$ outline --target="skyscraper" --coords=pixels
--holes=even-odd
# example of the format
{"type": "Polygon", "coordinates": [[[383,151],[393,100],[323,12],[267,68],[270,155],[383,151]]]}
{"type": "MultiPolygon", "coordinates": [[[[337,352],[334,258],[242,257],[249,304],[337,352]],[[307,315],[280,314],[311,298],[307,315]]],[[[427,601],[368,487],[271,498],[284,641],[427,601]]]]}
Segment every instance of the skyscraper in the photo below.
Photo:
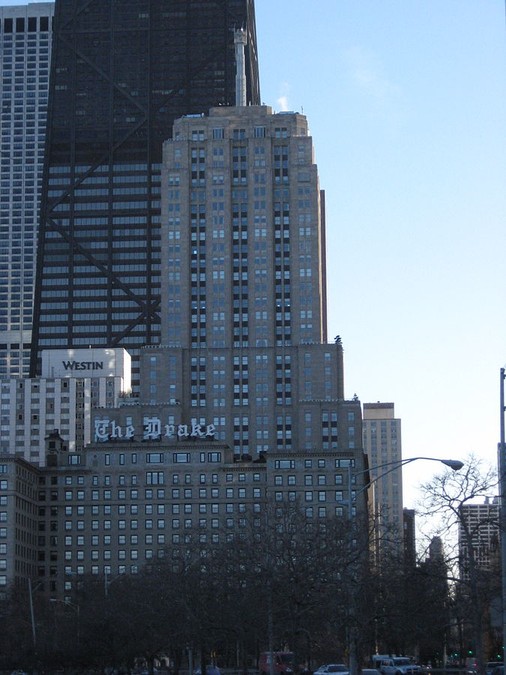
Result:
{"type": "Polygon", "coordinates": [[[460,578],[468,582],[472,573],[476,574],[477,570],[481,572],[489,572],[495,568],[498,569],[499,553],[499,500],[486,498],[483,503],[470,504],[466,503],[462,504],[459,511],[459,530],[458,537],[460,578]]]}
{"type": "Polygon", "coordinates": [[[228,443],[237,455],[256,456],[261,452],[284,451],[303,452],[361,448],[360,404],[344,406],[342,344],[326,342],[325,245],[324,199],[320,192],[312,142],[305,116],[295,113],[274,113],[267,106],[214,107],[206,117],[187,116],[175,122],[173,138],[165,143],[162,187],[162,347],[142,349],[141,403],[170,403],[169,418],[176,424],[193,419],[215,425],[217,438],[228,443]]]}
{"type": "Polygon", "coordinates": [[[172,122],[183,114],[205,114],[212,105],[233,105],[235,98],[234,28],[242,27],[247,35],[246,67],[247,103],[259,104],[259,89],[253,0],[227,0],[203,3],[192,0],[110,0],[80,0],[70,3],[57,0],[48,120],[48,138],[43,185],[35,305],[35,325],[30,372],[35,376],[41,349],[54,347],[123,346],[133,355],[133,382],[138,381],[137,349],[160,341],[160,205],[162,142],[171,136],[172,122]]]}
{"type": "Polygon", "coordinates": [[[394,403],[363,403],[363,442],[364,452],[368,455],[371,478],[375,482],[373,488],[374,511],[376,519],[376,531],[379,549],[387,543],[396,545],[399,555],[402,551],[403,523],[402,468],[400,464],[402,457],[401,430],[401,420],[395,417],[394,403]]]}
{"type": "Polygon", "coordinates": [[[54,3],[42,2],[18,6],[0,7],[0,97],[2,109],[0,116],[1,155],[0,182],[0,376],[26,376],[29,370],[39,197],[41,185],[47,108],[52,22],[54,3]]]}

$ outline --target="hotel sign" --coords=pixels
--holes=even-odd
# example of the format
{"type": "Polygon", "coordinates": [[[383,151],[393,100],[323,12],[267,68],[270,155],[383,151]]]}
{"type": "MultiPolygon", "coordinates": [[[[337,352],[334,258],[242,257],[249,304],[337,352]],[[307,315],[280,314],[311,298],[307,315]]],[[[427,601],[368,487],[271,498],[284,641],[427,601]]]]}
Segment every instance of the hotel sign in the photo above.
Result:
{"type": "Polygon", "coordinates": [[[76,371],[79,370],[103,370],[104,366],[103,362],[95,361],[62,361],[62,366],[65,371],[72,370],[76,371]]]}
{"type": "MultiPolygon", "coordinates": [[[[175,439],[193,439],[214,438],[216,431],[214,424],[199,424],[196,420],[192,420],[190,424],[163,424],[160,418],[151,416],[144,416],[141,440],[161,440],[162,438],[175,439]]],[[[118,425],[114,420],[103,419],[103,420],[95,419],[95,442],[104,442],[118,440],[133,440],[137,431],[133,424],[118,425]]]]}
{"type": "Polygon", "coordinates": [[[96,378],[117,377],[122,379],[124,390],[129,390],[131,383],[131,357],[124,348],[70,348],[68,349],[50,349],[42,351],[42,376],[46,378],[96,378]]]}

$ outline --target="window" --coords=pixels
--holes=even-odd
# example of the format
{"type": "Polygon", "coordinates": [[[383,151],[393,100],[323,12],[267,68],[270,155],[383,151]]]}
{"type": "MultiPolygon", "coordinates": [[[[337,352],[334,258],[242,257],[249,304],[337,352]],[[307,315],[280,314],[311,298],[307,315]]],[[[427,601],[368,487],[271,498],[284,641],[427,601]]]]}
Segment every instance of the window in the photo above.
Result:
{"type": "Polygon", "coordinates": [[[160,485],[164,484],[164,474],[163,470],[158,472],[147,472],[146,477],[146,481],[148,485],[160,485]]]}
{"type": "Polygon", "coordinates": [[[162,463],[164,462],[164,458],[163,453],[147,453],[146,458],[146,463],[162,463]]]}

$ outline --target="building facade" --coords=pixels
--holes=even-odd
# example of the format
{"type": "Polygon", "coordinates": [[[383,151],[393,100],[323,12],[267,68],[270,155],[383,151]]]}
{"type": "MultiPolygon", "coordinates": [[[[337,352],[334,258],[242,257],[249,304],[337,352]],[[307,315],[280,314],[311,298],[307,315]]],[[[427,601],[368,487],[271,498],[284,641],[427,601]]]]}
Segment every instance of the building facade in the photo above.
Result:
{"type": "Polygon", "coordinates": [[[92,421],[92,411],[98,408],[115,406],[131,389],[131,359],[125,349],[87,349],[83,350],[51,350],[43,353],[41,378],[5,378],[0,383],[0,453],[10,453],[23,456],[25,460],[40,465],[45,465],[47,435],[57,429],[66,442],[68,451],[80,451],[93,440],[94,432],[92,421]]]}
{"type": "Polygon", "coordinates": [[[404,528],[403,515],[402,470],[400,463],[402,459],[401,426],[401,420],[395,417],[394,403],[363,403],[363,436],[364,452],[368,455],[371,478],[374,482],[372,494],[375,522],[375,527],[379,549],[384,545],[388,544],[398,551],[399,555],[403,553],[403,532],[404,528]]]}
{"type": "MultiPolygon", "coordinates": [[[[342,342],[326,343],[325,242],[324,211],[306,118],[296,113],[274,114],[265,106],[213,108],[208,116],[186,116],[175,122],[173,138],[165,144],[162,170],[161,327],[164,344],[141,349],[139,393],[123,396],[116,404],[92,410],[92,444],[70,453],[67,440],[56,432],[48,433],[45,467],[37,467],[39,548],[33,572],[50,594],[70,601],[81,576],[91,574],[106,581],[124,573],[133,574],[167,554],[167,549],[197,543],[203,547],[241,536],[242,527],[261,527],[264,510],[292,504],[322,528],[330,518],[350,519],[364,514],[368,473],[363,457],[361,401],[344,399],[342,342]]],[[[58,353],[50,351],[46,373],[52,376],[51,363],[58,363],[58,353]]],[[[95,358],[79,355],[76,361],[94,364],[95,358]]],[[[7,569],[5,584],[13,580],[7,569]]]]}
{"type": "Polygon", "coordinates": [[[349,472],[362,471],[361,456],[354,452],[273,453],[256,460],[237,458],[229,447],[211,438],[178,438],[118,439],[89,445],[83,452],[70,452],[59,434],[53,431],[46,439],[47,456],[44,467],[38,467],[17,456],[0,456],[0,594],[11,584],[26,586],[28,578],[44,593],[71,601],[80,579],[88,574],[106,584],[121,574],[136,574],[144,567],[164,557],[168,550],[195,544],[203,547],[240,538],[242,532],[251,527],[261,530],[267,508],[289,503],[302,506],[307,519],[319,526],[332,517],[346,518],[354,496],[349,491],[349,472]],[[19,521],[23,523],[23,535],[20,539],[19,521]]]}
{"type": "Polygon", "coordinates": [[[213,108],[207,117],[184,117],[175,123],[173,137],[164,147],[162,206],[162,254],[166,263],[162,271],[162,345],[141,350],[142,380],[139,399],[145,403],[171,403],[173,420],[194,418],[215,425],[218,439],[229,444],[237,455],[257,456],[261,451],[300,451],[352,449],[361,447],[359,404],[344,407],[342,343],[326,343],[325,220],[311,138],[305,117],[295,113],[275,114],[266,106],[213,108]]]}
{"type": "Polygon", "coordinates": [[[459,516],[459,534],[458,534],[460,573],[462,579],[469,581],[470,575],[470,558],[471,548],[477,572],[490,572],[494,567],[498,569],[500,545],[499,512],[499,499],[492,500],[486,499],[482,504],[464,504],[460,507],[459,516]]]}
{"type": "Polygon", "coordinates": [[[28,377],[31,338],[36,255],[37,231],[46,125],[52,28],[54,4],[49,2],[34,2],[26,5],[0,7],[0,97],[2,109],[0,115],[0,141],[1,145],[0,176],[0,377],[28,377]]]}
{"type": "Polygon", "coordinates": [[[31,358],[31,376],[38,375],[40,353],[42,349],[76,347],[126,347],[132,355],[134,388],[139,378],[137,359],[139,347],[160,342],[160,207],[162,144],[171,134],[173,121],[184,114],[202,114],[214,105],[231,105],[235,99],[235,53],[233,28],[243,27],[247,40],[245,63],[248,104],[260,103],[253,0],[226,0],[217,4],[180,0],[163,1],[127,0],[120,3],[80,0],[75,4],[57,0],[55,8],[54,48],[48,116],[48,138],[43,180],[35,304],[35,326],[31,358]]]}

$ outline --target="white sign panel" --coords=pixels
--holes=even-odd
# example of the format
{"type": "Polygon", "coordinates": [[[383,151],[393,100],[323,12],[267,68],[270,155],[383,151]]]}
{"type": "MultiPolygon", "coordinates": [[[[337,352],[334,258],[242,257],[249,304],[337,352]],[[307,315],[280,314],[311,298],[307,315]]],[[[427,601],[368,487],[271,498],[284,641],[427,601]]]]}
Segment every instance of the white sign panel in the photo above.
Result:
{"type": "Polygon", "coordinates": [[[131,376],[131,357],[125,349],[121,348],[110,349],[102,348],[84,349],[66,349],[46,350],[42,351],[42,377],[53,378],[84,378],[109,377],[113,376],[122,378],[129,383],[131,376]]]}

